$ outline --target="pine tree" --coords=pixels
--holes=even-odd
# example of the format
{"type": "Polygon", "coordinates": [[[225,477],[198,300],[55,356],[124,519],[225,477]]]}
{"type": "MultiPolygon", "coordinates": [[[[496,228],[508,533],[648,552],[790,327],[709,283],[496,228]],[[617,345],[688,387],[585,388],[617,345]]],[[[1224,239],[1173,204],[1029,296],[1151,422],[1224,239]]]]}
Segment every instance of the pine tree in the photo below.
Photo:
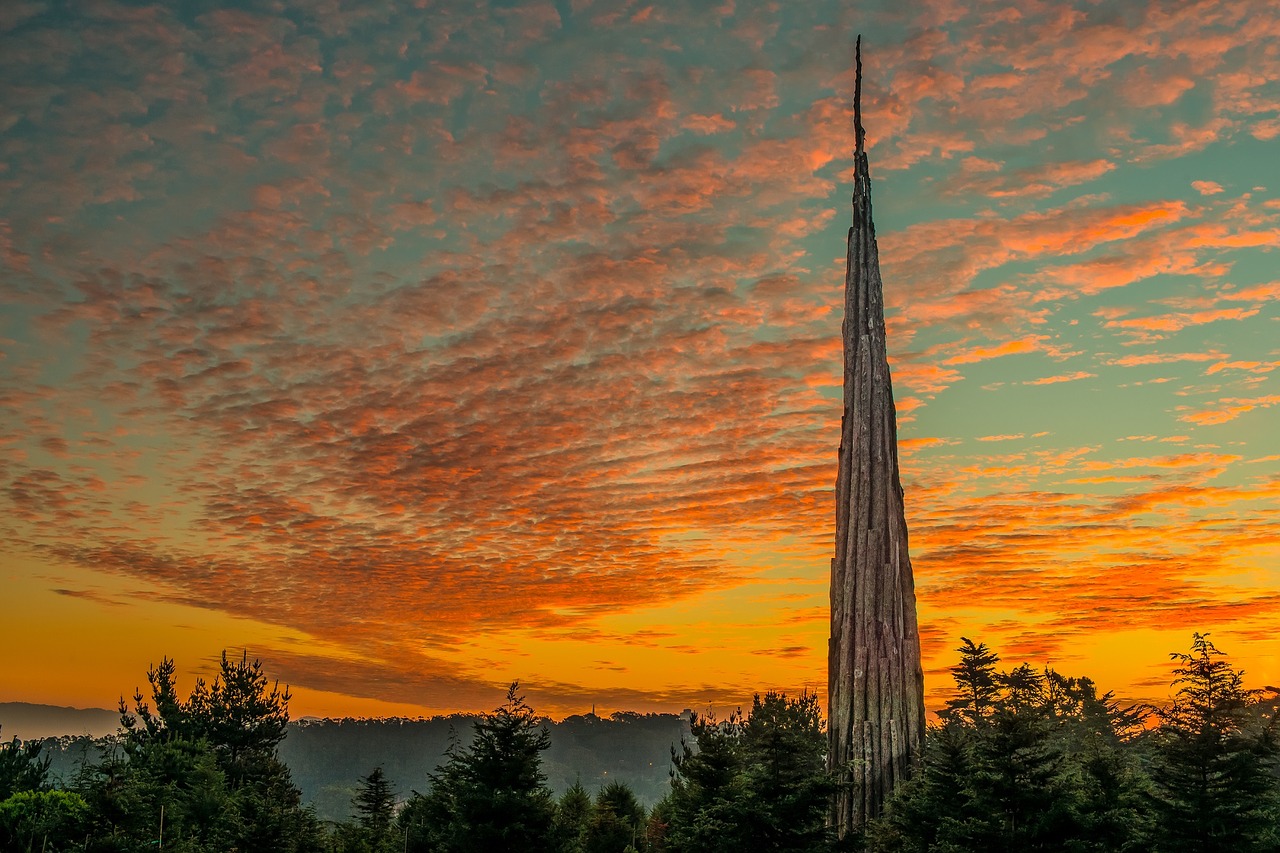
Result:
{"type": "Polygon", "coordinates": [[[679,754],[673,755],[675,770],[665,840],[671,850],[728,851],[749,849],[807,851],[820,849],[831,840],[825,817],[835,787],[825,769],[826,738],[816,696],[806,694],[793,700],[777,692],[754,697],[750,715],[744,719],[738,711],[722,722],[694,718],[691,724],[695,742],[683,744],[679,754]]]}
{"type": "Polygon", "coordinates": [[[927,853],[934,850],[967,850],[968,820],[975,814],[970,784],[974,778],[973,751],[974,730],[953,717],[927,729],[921,772],[898,790],[888,804],[885,814],[870,826],[869,849],[875,853],[927,853]]]}
{"type": "Polygon", "coordinates": [[[556,834],[565,853],[583,853],[583,841],[592,812],[593,804],[590,796],[579,780],[575,780],[574,784],[561,795],[557,803],[555,819],[556,834]]]}
{"type": "Polygon", "coordinates": [[[981,643],[975,645],[969,638],[961,637],[963,645],[957,649],[961,656],[960,662],[949,670],[956,684],[956,695],[946,703],[946,707],[940,714],[945,718],[954,717],[974,726],[983,724],[992,712],[999,693],[998,676],[996,666],[1000,659],[997,655],[981,643]]]}
{"type": "Polygon", "coordinates": [[[753,697],[752,709],[742,729],[741,745],[745,766],[745,779],[752,800],[745,829],[759,849],[800,851],[816,849],[828,841],[826,822],[829,801],[834,792],[833,783],[825,771],[826,735],[817,696],[806,692],[793,700],[784,694],[771,691],[753,697]]]}
{"type": "Polygon", "coordinates": [[[1063,755],[1038,707],[1030,703],[1029,684],[1020,680],[1004,699],[997,703],[990,717],[977,732],[973,752],[973,775],[969,784],[974,814],[967,835],[979,843],[978,849],[1011,853],[1062,850],[1065,843],[1078,835],[1069,806],[1072,796],[1062,772],[1063,755]]]}
{"type": "Polygon", "coordinates": [[[41,756],[42,746],[40,741],[28,741],[24,742],[15,736],[9,743],[0,742],[0,802],[15,793],[23,791],[39,791],[48,789],[47,779],[51,759],[49,755],[41,756]]]}
{"type": "Polygon", "coordinates": [[[1173,653],[1176,695],[1168,708],[1157,712],[1161,724],[1155,734],[1155,753],[1152,770],[1158,819],[1155,847],[1169,853],[1243,853],[1277,848],[1273,835],[1275,792],[1270,771],[1278,755],[1274,717],[1262,719],[1262,725],[1250,728],[1250,708],[1258,702],[1258,692],[1243,688],[1243,673],[1233,668],[1206,635],[1196,633],[1190,654],[1173,653]]]}
{"type": "Polygon", "coordinates": [[[372,838],[375,847],[382,842],[389,833],[395,814],[396,795],[381,766],[377,766],[369,775],[361,778],[360,786],[353,800],[358,823],[372,838]]]}
{"type": "Polygon", "coordinates": [[[722,722],[711,716],[692,715],[690,723],[692,741],[682,741],[679,751],[672,749],[672,791],[670,797],[670,822],[665,836],[671,850],[696,850],[714,853],[740,849],[739,836],[744,814],[741,780],[742,758],[738,746],[743,723],[740,713],[736,711],[722,722]]]}
{"type": "Polygon", "coordinates": [[[588,823],[582,847],[585,853],[619,853],[638,842],[643,843],[646,813],[630,788],[616,781],[607,784],[598,792],[588,823]]]}
{"type": "Polygon", "coordinates": [[[541,768],[541,753],[550,746],[550,733],[520,695],[518,682],[511,684],[504,704],[476,722],[471,745],[453,749],[449,758],[432,777],[432,789],[412,811],[420,816],[426,826],[418,849],[456,853],[508,850],[536,853],[555,850],[554,815],[556,805],[541,768]]]}
{"type": "Polygon", "coordinates": [[[1146,783],[1128,749],[1142,725],[1133,709],[1121,709],[1108,693],[1099,697],[1091,680],[1064,677],[1050,669],[1038,671],[1025,664],[1003,674],[994,668],[999,658],[983,645],[964,639],[960,662],[951,670],[957,684],[956,694],[942,714],[943,722],[927,731],[922,772],[904,786],[890,802],[883,818],[870,826],[869,849],[878,853],[905,853],[1023,851],[1141,851],[1141,834],[1147,822],[1140,793],[1146,783]]]}
{"type": "Polygon", "coordinates": [[[186,701],[177,695],[175,662],[167,658],[146,673],[152,692],[149,702],[136,690],[132,710],[120,700],[123,759],[109,758],[84,780],[82,792],[101,814],[113,835],[124,833],[145,844],[157,839],[161,806],[172,838],[180,832],[190,839],[193,850],[269,850],[289,853],[319,849],[319,827],[313,813],[302,806],[301,794],[277,751],[288,721],[288,690],[271,687],[259,661],[233,661],[223,652],[218,673],[211,685],[199,679],[186,701]]]}

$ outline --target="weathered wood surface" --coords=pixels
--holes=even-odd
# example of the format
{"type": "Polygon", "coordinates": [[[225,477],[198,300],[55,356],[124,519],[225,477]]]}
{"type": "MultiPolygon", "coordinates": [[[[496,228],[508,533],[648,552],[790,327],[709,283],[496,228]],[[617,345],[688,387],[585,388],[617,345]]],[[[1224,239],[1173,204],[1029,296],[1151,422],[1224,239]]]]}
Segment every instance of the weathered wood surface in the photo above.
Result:
{"type": "Polygon", "coordinates": [[[842,837],[878,815],[891,791],[911,774],[920,757],[924,733],[923,684],[914,588],[898,462],[896,419],[886,347],[882,287],[871,207],[871,186],[860,111],[861,69],[859,38],[855,92],[856,175],[853,198],[853,227],[849,230],[845,295],[845,316],[842,327],[844,355],[844,409],[837,481],[836,550],[832,561],[828,699],[829,743],[828,764],[842,783],[833,803],[832,820],[842,837]]]}

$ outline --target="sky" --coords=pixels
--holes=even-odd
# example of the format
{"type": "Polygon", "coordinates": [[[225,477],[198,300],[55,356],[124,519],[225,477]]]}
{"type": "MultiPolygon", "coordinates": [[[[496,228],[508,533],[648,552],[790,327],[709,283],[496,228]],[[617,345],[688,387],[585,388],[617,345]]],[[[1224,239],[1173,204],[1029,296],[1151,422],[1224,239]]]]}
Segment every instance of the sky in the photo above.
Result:
{"type": "Polygon", "coordinates": [[[1270,0],[803,2],[648,0],[278,0],[237,4],[14,0],[0,5],[0,661],[0,700],[107,708],[145,682],[146,667],[169,655],[187,681],[212,672],[221,649],[246,649],[292,689],[293,715],[412,715],[493,709],[515,679],[538,712],[727,710],[765,689],[825,692],[829,565],[833,550],[845,230],[851,221],[853,38],[863,34],[864,106],[929,705],[944,702],[961,636],[988,644],[1004,659],[1086,676],[1131,702],[1169,697],[1170,655],[1207,630],[1254,687],[1280,682],[1280,277],[1280,20],[1270,0]]]}

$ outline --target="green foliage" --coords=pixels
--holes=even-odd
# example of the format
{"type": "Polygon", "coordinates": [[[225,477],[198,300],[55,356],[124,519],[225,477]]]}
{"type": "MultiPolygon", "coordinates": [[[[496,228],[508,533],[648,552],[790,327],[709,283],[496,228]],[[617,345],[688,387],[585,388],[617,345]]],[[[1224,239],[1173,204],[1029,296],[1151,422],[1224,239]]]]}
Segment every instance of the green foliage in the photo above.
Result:
{"type": "Polygon", "coordinates": [[[367,776],[362,778],[360,788],[353,801],[359,824],[379,840],[388,833],[395,815],[396,796],[380,765],[367,776]]]}
{"type": "Polygon", "coordinates": [[[736,712],[723,722],[693,718],[692,727],[695,744],[685,743],[673,758],[676,767],[671,798],[662,810],[669,815],[663,834],[664,849],[697,851],[766,850],[815,850],[831,843],[825,820],[832,786],[825,772],[826,739],[816,696],[806,694],[791,700],[784,694],[771,692],[755,697],[748,718],[736,712]]]}
{"type": "Polygon", "coordinates": [[[47,755],[41,756],[42,743],[38,741],[30,741],[24,742],[15,736],[9,743],[0,742],[0,800],[6,799],[16,792],[45,790],[48,786],[47,781],[51,758],[47,755]]]}
{"type": "Polygon", "coordinates": [[[621,853],[629,847],[644,843],[646,823],[646,812],[627,785],[612,781],[598,792],[583,838],[582,849],[585,853],[621,853]]]}
{"type": "MultiPolygon", "coordinates": [[[[121,706],[122,730],[97,763],[86,763],[66,791],[48,791],[49,757],[42,744],[0,743],[0,781],[10,788],[0,804],[0,850],[140,851],[159,847],[181,853],[274,851],[348,853],[527,851],[551,853],[697,853],[740,850],[815,851],[840,849],[824,825],[833,785],[825,771],[826,736],[816,697],[768,693],[723,721],[693,717],[690,738],[673,749],[670,791],[647,813],[634,787],[614,781],[601,787],[593,799],[579,781],[554,801],[543,765],[550,732],[512,685],[503,706],[475,721],[468,738],[454,737],[426,795],[415,793],[397,814],[393,787],[380,765],[345,792],[356,814],[323,838],[278,752],[288,718],[288,692],[269,685],[258,663],[224,657],[217,677],[182,699],[175,688],[175,666],[167,658],[148,672],[150,695],[121,706]]],[[[1017,851],[1156,853],[1279,851],[1277,794],[1280,694],[1263,701],[1204,635],[1195,635],[1190,654],[1173,654],[1175,697],[1148,731],[1142,713],[1098,692],[1094,682],[1024,665],[1000,672],[996,653],[965,638],[955,668],[956,693],[926,734],[923,763],[858,842],[874,853],[1006,853],[1017,851]]],[[[605,726],[593,714],[574,718],[580,734],[605,726]]]]}
{"type": "Polygon", "coordinates": [[[554,828],[555,803],[541,768],[541,753],[551,745],[549,733],[518,692],[518,683],[511,684],[504,704],[476,723],[471,744],[465,748],[455,744],[446,763],[433,775],[431,792],[410,802],[406,819],[421,831],[410,832],[408,849],[468,853],[495,850],[552,851],[556,848],[554,828]]]}
{"type": "MultiPolygon", "coordinates": [[[[292,777],[322,819],[347,821],[358,775],[377,764],[404,789],[426,790],[429,773],[446,759],[452,729],[468,744],[477,714],[458,714],[425,719],[361,719],[292,721],[278,752],[291,769],[292,777]]],[[[646,807],[663,798],[669,790],[670,747],[685,733],[685,723],[678,715],[616,712],[604,718],[590,714],[574,715],[557,723],[545,722],[551,734],[551,745],[542,755],[541,766],[549,786],[558,797],[578,780],[594,795],[599,786],[612,779],[626,783],[646,807]]],[[[54,770],[59,769],[59,756],[55,755],[54,770]]]]}
{"type": "Polygon", "coordinates": [[[588,824],[591,818],[593,806],[591,797],[578,780],[562,794],[557,803],[554,822],[555,834],[564,853],[583,853],[588,824]]]}
{"type": "Polygon", "coordinates": [[[969,788],[972,804],[979,816],[965,821],[965,834],[983,849],[993,851],[1059,850],[1063,841],[1079,837],[1071,809],[1070,777],[1064,772],[1061,745],[1051,738],[1049,724],[1036,702],[1042,678],[1026,679],[1027,673],[1016,670],[1010,675],[1023,676],[1005,684],[1007,692],[996,705],[995,710],[972,744],[969,788]]]}
{"type": "Polygon", "coordinates": [[[333,853],[392,853],[403,849],[404,827],[396,824],[396,795],[380,765],[368,775],[361,778],[359,787],[351,802],[356,813],[354,822],[344,822],[336,825],[329,839],[329,850],[333,853]]]}
{"type": "Polygon", "coordinates": [[[673,848],[668,841],[672,810],[672,799],[669,795],[657,803],[651,809],[646,823],[645,840],[647,850],[651,853],[666,853],[673,848]]]}
{"type": "Polygon", "coordinates": [[[1279,844],[1275,835],[1276,795],[1272,770],[1278,755],[1274,714],[1255,718],[1249,711],[1258,704],[1258,692],[1243,689],[1243,673],[1233,668],[1206,635],[1195,634],[1191,654],[1173,653],[1176,694],[1170,707],[1156,711],[1160,724],[1153,738],[1154,754],[1151,769],[1158,828],[1154,848],[1171,853],[1231,851],[1235,853],[1276,849],[1279,844]]]}
{"type": "Polygon", "coordinates": [[[0,803],[0,849],[15,850],[23,849],[53,851],[68,849],[83,836],[90,822],[91,813],[89,805],[80,795],[69,791],[28,789],[14,793],[0,803]]]}
{"type": "Polygon", "coordinates": [[[182,842],[186,849],[198,851],[229,849],[238,833],[239,816],[223,772],[205,744],[178,739],[152,742],[145,748],[130,749],[126,757],[112,754],[95,768],[96,774],[80,779],[80,792],[91,805],[98,825],[96,834],[110,836],[120,842],[144,844],[159,840],[163,831],[167,848],[182,842]]]}
{"type": "Polygon", "coordinates": [[[1146,821],[1140,792],[1144,784],[1136,760],[1128,748],[1141,726],[1136,712],[1119,708],[1109,693],[1099,697],[1091,680],[1065,677],[1048,668],[1041,673],[1024,664],[1002,674],[995,668],[1000,659],[984,645],[963,638],[960,663],[951,669],[957,692],[941,714],[942,722],[927,731],[923,765],[916,777],[897,791],[882,818],[871,826],[867,837],[871,851],[894,851],[1118,851],[1140,848],[1146,821]]]}
{"type": "Polygon", "coordinates": [[[999,693],[996,668],[999,658],[983,644],[976,644],[962,636],[962,645],[958,650],[961,656],[959,663],[950,669],[956,685],[956,695],[947,702],[945,710],[940,713],[944,719],[958,719],[972,726],[980,726],[991,713],[999,693]]]}
{"type": "Polygon", "coordinates": [[[165,849],[188,851],[281,851],[285,853],[319,850],[322,842],[316,818],[302,807],[301,796],[276,752],[288,719],[288,692],[269,687],[259,661],[230,661],[224,652],[218,675],[210,686],[200,679],[187,700],[180,699],[175,686],[175,664],[167,658],[148,671],[150,703],[137,690],[131,711],[122,698],[120,747],[80,774],[74,786],[91,806],[95,824],[88,847],[103,850],[130,849],[158,843],[163,833],[165,849]]]}
{"type": "Polygon", "coordinates": [[[185,703],[178,696],[175,684],[176,665],[167,657],[147,672],[154,712],[140,690],[135,692],[133,711],[129,710],[124,699],[120,700],[121,723],[128,745],[139,747],[155,742],[182,740],[206,743],[214,750],[232,788],[265,780],[279,773],[277,747],[285,736],[289,717],[287,707],[290,696],[287,690],[281,691],[278,684],[268,688],[268,679],[259,660],[248,661],[246,653],[239,662],[229,659],[223,651],[219,671],[211,685],[199,678],[185,703]]]}

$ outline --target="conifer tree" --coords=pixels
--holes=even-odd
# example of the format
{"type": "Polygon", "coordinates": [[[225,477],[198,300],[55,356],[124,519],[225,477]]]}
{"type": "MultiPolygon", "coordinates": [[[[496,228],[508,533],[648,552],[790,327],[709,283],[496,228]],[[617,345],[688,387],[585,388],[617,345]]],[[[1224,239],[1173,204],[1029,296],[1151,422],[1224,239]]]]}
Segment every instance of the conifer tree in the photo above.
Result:
{"type": "Polygon", "coordinates": [[[1277,849],[1280,843],[1275,835],[1275,784],[1270,772],[1278,756],[1274,716],[1262,718],[1251,728],[1250,708],[1258,702],[1258,692],[1244,689],[1242,672],[1234,669],[1205,633],[1194,636],[1191,653],[1173,653],[1176,694],[1168,708],[1156,711],[1161,723],[1155,734],[1155,753],[1152,770],[1158,819],[1155,848],[1170,853],[1242,853],[1277,849]]]}
{"type": "Polygon", "coordinates": [[[432,789],[411,812],[422,817],[425,828],[420,845],[409,845],[409,849],[464,853],[515,849],[527,853],[555,850],[556,842],[554,828],[555,803],[541,767],[541,753],[550,746],[550,733],[520,695],[517,681],[510,686],[504,704],[476,722],[472,742],[467,748],[457,747],[432,777],[432,789]]]}
{"type": "Polygon", "coordinates": [[[646,814],[633,792],[624,784],[615,781],[607,784],[598,792],[588,823],[582,847],[585,853],[620,853],[627,848],[643,842],[646,814]]]}
{"type": "Polygon", "coordinates": [[[1117,851],[1141,849],[1141,832],[1147,823],[1140,795],[1144,782],[1133,758],[1122,751],[1140,728],[1135,712],[1119,708],[1109,693],[1099,697],[1091,680],[1063,677],[1051,669],[1037,671],[1025,663],[1004,674],[996,670],[997,656],[984,645],[964,639],[958,664],[951,669],[957,688],[938,725],[927,730],[923,770],[892,799],[884,817],[873,823],[869,834],[870,850],[883,853],[1057,851],[1117,851]]]}
{"type": "Polygon", "coordinates": [[[564,853],[582,853],[584,838],[593,808],[591,797],[578,779],[561,795],[557,803],[555,818],[556,835],[560,841],[564,853]]]}
{"type": "Polygon", "coordinates": [[[300,792],[277,753],[288,719],[288,691],[270,687],[259,661],[235,661],[223,653],[213,684],[198,680],[188,699],[181,699],[176,688],[176,665],[168,657],[147,672],[151,701],[136,690],[132,709],[121,699],[121,756],[108,756],[80,781],[80,791],[90,803],[103,833],[139,844],[156,842],[163,824],[170,839],[183,838],[191,851],[266,850],[294,853],[319,849],[319,828],[313,813],[303,807],[300,792]]]}
{"type": "Polygon", "coordinates": [[[739,711],[720,723],[695,717],[691,723],[695,742],[682,744],[681,751],[673,756],[675,768],[671,797],[664,808],[670,816],[664,836],[668,849],[706,851],[767,850],[808,851],[821,849],[831,841],[825,818],[834,787],[825,769],[826,738],[815,696],[807,694],[795,699],[771,692],[755,697],[750,714],[744,719],[739,711]]]}
{"type": "Polygon", "coordinates": [[[981,725],[990,716],[999,693],[998,676],[996,666],[1001,659],[983,643],[975,644],[967,637],[961,637],[963,645],[957,649],[961,656],[959,663],[949,669],[956,684],[956,695],[947,702],[945,710],[941,712],[944,718],[955,718],[974,726],[981,725]]]}
{"type": "Polygon", "coordinates": [[[358,823],[372,838],[376,847],[388,834],[395,815],[396,795],[381,766],[377,766],[366,776],[361,778],[360,786],[353,800],[358,823]]]}
{"type": "Polygon", "coordinates": [[[40,791],[48,788],[47,780],[51,759],[48,755],[41,756],[42,742],[29,740],[24,742],[15,736],[9,743],[0,742],[0,802],[15,793],[23,791],[40,791]]]}

